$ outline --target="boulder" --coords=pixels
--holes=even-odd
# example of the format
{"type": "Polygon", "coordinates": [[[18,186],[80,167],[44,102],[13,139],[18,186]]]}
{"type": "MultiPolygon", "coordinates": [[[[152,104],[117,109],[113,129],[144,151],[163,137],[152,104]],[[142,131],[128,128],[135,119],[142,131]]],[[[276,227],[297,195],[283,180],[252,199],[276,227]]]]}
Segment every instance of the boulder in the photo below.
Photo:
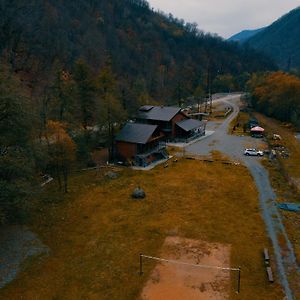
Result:
{"type": "Polygon", "coordinates": [[[137,199],[144,199],[146,195],[144,191],[144,190],[139,187],[135,189],[132,194],[132,198],[137,199]]]}
{"type": "Polygon", "coordinates": [[[110,179],[115,179],[119,177],[120,176],[116,173],[111,171],[108,172],[104,175],[110,179]]]}

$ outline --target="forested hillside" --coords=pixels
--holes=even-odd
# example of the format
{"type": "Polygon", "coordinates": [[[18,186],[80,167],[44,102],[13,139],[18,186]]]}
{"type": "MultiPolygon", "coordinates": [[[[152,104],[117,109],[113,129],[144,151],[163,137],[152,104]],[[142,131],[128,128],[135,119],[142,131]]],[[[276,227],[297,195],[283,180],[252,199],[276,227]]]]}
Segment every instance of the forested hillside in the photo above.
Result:
{"type": "Polygon", "coordinates": [[[282,69],[290,71],[290,70],[295,68],[300,70],[300,25],[300,6],[282,17],[275,22],[264,30],[250,38],[247,42],[250,45],[258,49],[263,51],[270,56],[275,59],[282,69]]]}
{"type": "Polygon", "coordinates": [[[37,1],[3,0],[0,7],[0,43],[1,51],[16,72],[31,83],[31,87],[37,92],[39,88],[47,86],[56,69],[60,68],[71,72],[75,61],[81,58],[96,72],[110,59],[113,69],[126,96],[126,101],[135,101],[142,95],[169,102],[191,94],[198,84],[202,84],[205,79],[209,64],[213,75],[229,73],[233,75],[239,75],[244,72],[255,71],[272,67],[270,62],[251,51],[236,45],[226,43],[219,38],[199,32],[194,24],[185,24],[183,20],[179,20],[171,16],[165,16],[153,12],[146,1],[138,0],[115,0],[111,1],[93,0],[61,1],[37,1]]]}
{"type": "Polygon", "coordinates": [[[187,96],[206,97],[208,81],[215,91],[242,89],[252,72],[276,68],[270,60],[246,47],[224,41],[220,38],[199,31],[196,26],[152,10],[145,0],[79,0],[75,1],[1,0],[0,5],[0,140],[0,222],[14,222],[24,217],[33,194],[38,192],[42,179],[39,174],[49,174],[54,177],[62,191],[68,192],[68,175],[72,169],[93,164],[91,153],[97,146],[111,146],[116,131],[128,118],[132,117],[139,105],[150,103],[173,104],[182,103],[187,96]]]}
{"type": "Polygon", "coordinates": [[[248,83],[248,88],[252,95],[252,104],[254,105],[255,109],[269,116],[285,122],[292,123],[296,128],[300,128],[300,80],[297,76],[281,72],[273,72],[275,73],[257,74],[253,74],[248,83]]]}

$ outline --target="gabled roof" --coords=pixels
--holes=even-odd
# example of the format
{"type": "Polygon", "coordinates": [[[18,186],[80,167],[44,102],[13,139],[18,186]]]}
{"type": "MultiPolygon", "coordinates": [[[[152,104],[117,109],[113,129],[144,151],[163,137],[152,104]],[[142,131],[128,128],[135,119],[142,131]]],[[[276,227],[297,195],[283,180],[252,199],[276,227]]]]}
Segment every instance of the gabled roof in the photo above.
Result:
{"type": "Polygon", "coordinates": [[[177,114],[181,111],[181,108],[177,107],[172,107],[156,106],[150,107],[152,106],[144,106],[139,109],[139,112],[137,118],[140,119],[154,120],[163,121],[169,121],[177,114]]]}
{"type": "Polygon", "coordinates": [[[134,123],[127,123],[122,129],[115,139],[117,141],[121,141],[131,143],[144,144],[148,143],[147,142],[151,137],[157,128],[159,126],[155,125],[142,124],[134,123]]]}
{"type": "Polygon", "coordinates": [[[155,106],[146,105],[139,108],[141,109],[138,110],[143,111],[149,111],[155,106]]]}
{"type": "Polygon", "coordinates": [[[187,119],[176,123],[176,125],[183,129],[183,130],[187,132],[200,127],[204,124],[201,121],[193,119],[187,119]]]}

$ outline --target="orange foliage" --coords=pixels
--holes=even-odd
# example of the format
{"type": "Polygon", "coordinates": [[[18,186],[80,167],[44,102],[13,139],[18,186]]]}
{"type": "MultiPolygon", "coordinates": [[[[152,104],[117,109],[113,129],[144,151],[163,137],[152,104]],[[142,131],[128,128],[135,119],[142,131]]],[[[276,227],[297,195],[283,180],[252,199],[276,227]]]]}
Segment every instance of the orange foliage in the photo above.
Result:
{"type": "Polygon", "coordinates": [[[47,129],[46,138],[48,143],[48,147],[50,167],[55,174],[57,178],[59,184],[60,190],[62,187],[61,175],[64,183],[64,191],[67,192],[68,190],[68,176],[70,168],[72,163],[75,159],[75,152],[76,148],[75,144],[67,132],[64,124],[60,122],[56,121],[48,121],[47,125],[47,129]]]}
{"type": "Polygon", "coordinates": [[[49,120],[47,124],[47,138],[51,154],[52,154],[52,159],[59,163],[63,163],[65,161],[75,161],[75,151],[76,147],[73,141],[66,131],[65,126],[63,123],[57,121],[53,121],[49,120]]]}
{"type": "Polygon", "coordinates": [[[268,75],[260,81],[256,86],[254,84],[253,95],[255,98],[257,108],[263,112],[271,116],[279,119],[283,121],[289,121],[293,122],[298,120],[300,115],[300,80],[298,77],[282,72],[276,72],[268,75]]]}

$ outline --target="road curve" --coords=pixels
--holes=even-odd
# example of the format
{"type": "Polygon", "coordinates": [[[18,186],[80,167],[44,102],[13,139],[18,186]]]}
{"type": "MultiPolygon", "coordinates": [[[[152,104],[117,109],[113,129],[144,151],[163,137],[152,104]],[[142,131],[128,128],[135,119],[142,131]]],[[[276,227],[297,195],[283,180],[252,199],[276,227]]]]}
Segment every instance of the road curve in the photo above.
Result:
{"type": "Polygon", "coordinates": [[[268,171],[260,162],[261,158],[251,157],[247,157],[242,154],[245,147],[250,144],[255,148],[259,141],[249,137],[243,137],[233,136],[228,134],[228,127],[231,121],[236,117],[239,112],[239,105],[240,95],[230,95],[214,101],[224,102],[233,108],[232,114],[222,123],[214,123],[208,124],[210,130],[216,131],[213,135],[190,146],[186,147],[186,153],[202,155],[209,155],[212,150],[217,150],[225,154],[234,160],[242,163],[247,166],[254,179],[257,188],[259,193],[259,200],[263,218],[266,225],[267,231],[273,245],[280,281],[286,295],[286,299],[292,300],[293,296],[288,279],[288,275],[291,270],[296,269],[299,273],[299,266],[297,265],[295,253],[292,245],[289,239],[284,226],[281,215],[277,208],[276,203],[277,198],[270,183],[268,171]],[[285,239],[287,250],[282,257],[283,250],[278,240],[278,235],[282,235],[285,239]]]}

